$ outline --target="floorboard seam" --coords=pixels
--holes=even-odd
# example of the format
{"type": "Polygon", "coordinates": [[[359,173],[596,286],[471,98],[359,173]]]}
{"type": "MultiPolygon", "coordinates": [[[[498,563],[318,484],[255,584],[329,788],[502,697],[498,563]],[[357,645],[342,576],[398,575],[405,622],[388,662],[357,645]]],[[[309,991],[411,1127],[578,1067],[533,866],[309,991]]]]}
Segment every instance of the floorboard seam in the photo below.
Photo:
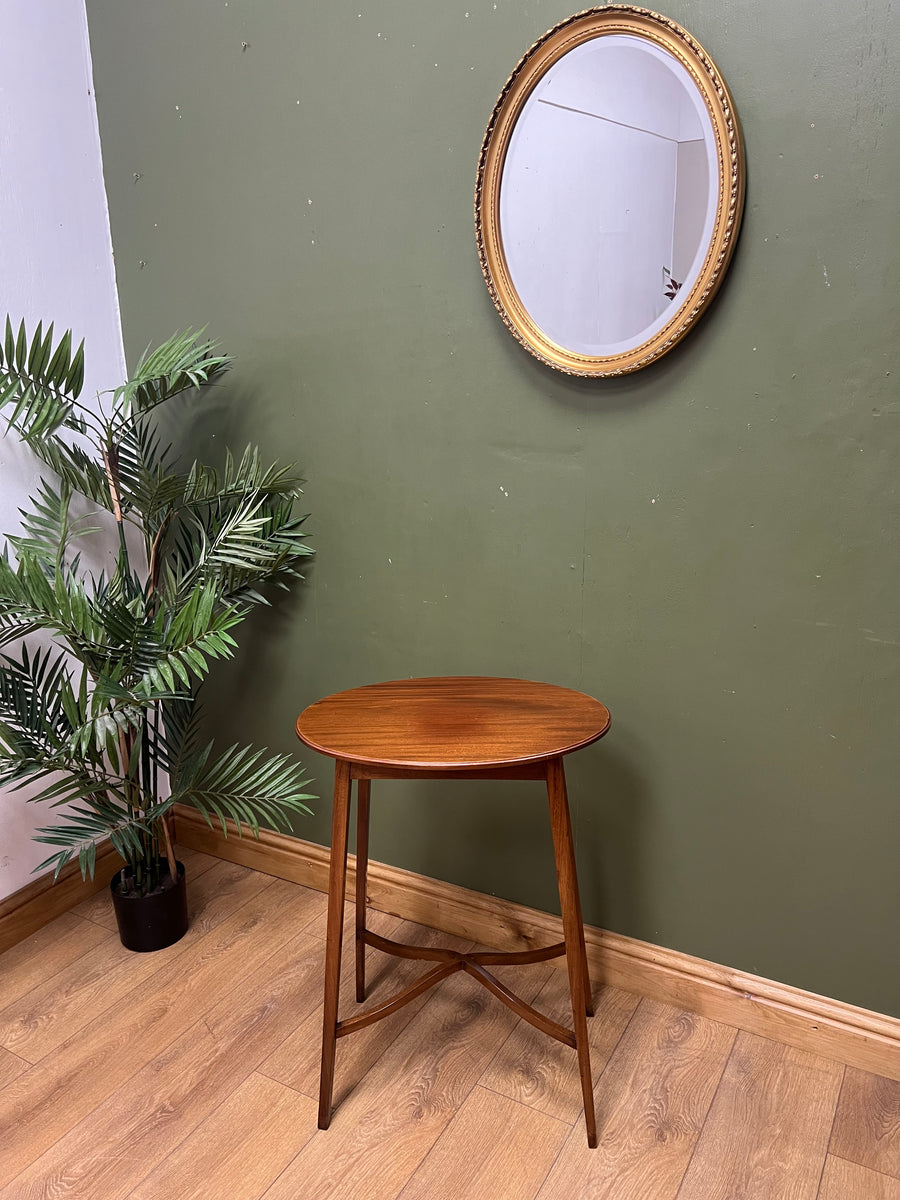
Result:
{"type": "MultiPolygon", "coordinates": [[[[530,1111],[535,1112],[570,1128],[574,1128],[581,1115],[573,1121],[548,1113],[537,1107],[497,1089],[479,1080],[475,1086],[480,1088],[506,1100],[510,1101],[530,1111]]],[[[573,1082],[573,1087],[577,1086],[577,1078],[573,1082]]]]}
{"type": "Polygon", "coordinates": [[[880,1176],[893,1182],[900,1182],[900,1176],[895,1175],[878,1169],[862,1163],[859,1163],[842,1155],[829,1154],[825,1157],[831,1157],[838,1161],[840,1161],[880,1176]]]}
{"type": "Polygon", "coordinates": [[[831,1126],[822,1161],[817,1188],[816,1197],[820,1196],[825,1169],[829,1155],[833,1137],[838,1112],[846,1078],[846,1066],[844,1066],[841,1078],[841,1084],[838,1090],[831,1126]]]}
{"type": "Polygon", "coordinates": [[[733,1031],[733,1039],[727,1055],[724,1061],[720,1076],[707,1109],[702,1123],[696,1135],[691,1152],[675,1193],[672,1200],[679,1200],[683,1187],[702,1137],[705,1127],[711,1113],[720,1090],[730,1062],[734,1053],[739,1031],[736,1027],[733,1031]]]}

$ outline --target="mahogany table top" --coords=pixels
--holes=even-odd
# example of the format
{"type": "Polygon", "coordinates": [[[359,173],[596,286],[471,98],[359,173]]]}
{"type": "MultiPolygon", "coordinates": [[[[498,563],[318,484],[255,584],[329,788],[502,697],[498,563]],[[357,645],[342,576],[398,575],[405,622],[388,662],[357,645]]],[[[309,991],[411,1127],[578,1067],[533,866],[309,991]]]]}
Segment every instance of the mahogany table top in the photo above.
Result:
{"type": "Polygon", "coordinates": [[[571,752],[600,739],[610,726],[610,715],[605,706],[588,695],[559,686],[525,680],[488,677],[439,677],[399,680],[370,685],[331,695],[308,707],[297,719],[296,731],[302,743],[330,757],[371,766],[448,770],[484,769],[545,761],[571,752]]]}

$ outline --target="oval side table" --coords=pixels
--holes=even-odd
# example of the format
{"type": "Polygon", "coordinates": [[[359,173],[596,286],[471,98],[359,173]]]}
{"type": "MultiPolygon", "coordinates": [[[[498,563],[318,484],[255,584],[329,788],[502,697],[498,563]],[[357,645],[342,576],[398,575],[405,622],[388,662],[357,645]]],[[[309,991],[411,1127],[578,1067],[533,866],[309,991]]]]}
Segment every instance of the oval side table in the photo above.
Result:
{"type": "Polygon", "coordinates": [[[304,744],[336,761],[327,918],[324,1015],[318,1122],[322,1130],[330,1124],[337,1040],[392,1014],[441,980],[461,970],[477,980],[517,1014],[548,1035],[577,1051],[589,1147],[597,1144],[586,1016],[593,1014],[564,769],[562,757],[601,738],[610,726],[610,714],[603,704],[577,691],[532,681],[486,677],[445,677],[401,680],[362,687],[329,696],[306,709],[297,719],[297,735],[304,744]],[[366,884],[371,780],[411,778],[537,780],[546,783],[565,940],[533,951],[461,953],[447,949],[415,947],[384,938],[366,929],[366,884]],[[365,1000],[365,946],[404,958],[419,958],[435,964],[416,982],[382,1004],[339,1022],[338,1010],[351,788],[357,779],[358,820],[355,949],[357,1003],[365,1000]],[[539,962],[566,955],[573,1019],[572,1029],[555,1022],[516,996],[486,969],[490,966],[539,962]]]}

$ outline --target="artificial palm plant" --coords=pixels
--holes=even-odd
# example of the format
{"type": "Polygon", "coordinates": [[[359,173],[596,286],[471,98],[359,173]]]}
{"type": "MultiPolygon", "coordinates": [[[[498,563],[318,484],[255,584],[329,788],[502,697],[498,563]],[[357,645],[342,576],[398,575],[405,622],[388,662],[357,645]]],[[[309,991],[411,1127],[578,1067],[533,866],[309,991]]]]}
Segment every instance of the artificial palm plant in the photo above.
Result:
{"type": "Polygon", "coordinates": [[[176,803],[193,805],[210,820],[231,818],[258,835],[259,822],[283,827],[291,813],[307,810],[304,773],[293,757],[237,745],[219,753],[199,736],[197,690],[214,660],[233,656],[235,628],[265,599],[265,584],[288,585],[309,553],[295,507],[300,481],[291,468],[264,465],[252,446],[218,470],[196,463],[182,470],[154,427],[157,408],[178,395],[192,400],[230,367],[230,360],[192,330],[175,336],[140,361],[132,378],[93,405],[82,404],[83,344],[73,353],[70,332],[55,342],[52,325],[28,336],[23,322],[16,335],[8,318],[0,358],[0,414],[52,473],[42,480],[18,536],[9,536],[0,563],[0,656],[0,785],[37,786],[32,798],[60,809],[55,822],[34,836],[58,848],[40,867],[59,869],[77,854],[83,875],[93,875],[97,843],[108,838],[124,861],[122,880],[142,895],[155,889],[164,873],[176,876],[170,813],[176,803]],[[93,574],[83,567],[78,542],[105,524],[116,533],[108,570],[93,574]],[[36,647],[29,634],[49,633],[36,647]]]}

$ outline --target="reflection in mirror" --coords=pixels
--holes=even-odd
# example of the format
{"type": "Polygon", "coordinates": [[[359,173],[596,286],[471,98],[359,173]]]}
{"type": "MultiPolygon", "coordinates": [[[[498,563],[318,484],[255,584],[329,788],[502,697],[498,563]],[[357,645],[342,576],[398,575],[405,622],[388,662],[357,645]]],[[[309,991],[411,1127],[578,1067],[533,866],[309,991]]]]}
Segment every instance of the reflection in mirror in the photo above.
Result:
{"type": "Polygon", "coordinates": [[[649,334],[702,263],[695,262],[715,220],[716,196],[708,184],[715,171],[715,142],[702,99],[683,67],[657,47],[633,37],[616,35],[588,42],[571,51],[546,74],[527,101],[515,127],[505,161],[500,192],[500,218],[505,252],[513,285],[535,322],[550,339],[586,355],[610,355],[649,334]]]}
{"type": "Polygon", "coordinates": [[[739,131],[728,93],[705,52],[682,28],[646,10],[613,6],[578,15],[552,30],[526,55],[498,102],[482,150],[476,199],[476,220],[482,264],[495,303],[515,335],[543,361],[574,373],[601,375],[637,369],[677,343],[715,290],[733,249],[743,198],[743,162],[739,131]]]}

